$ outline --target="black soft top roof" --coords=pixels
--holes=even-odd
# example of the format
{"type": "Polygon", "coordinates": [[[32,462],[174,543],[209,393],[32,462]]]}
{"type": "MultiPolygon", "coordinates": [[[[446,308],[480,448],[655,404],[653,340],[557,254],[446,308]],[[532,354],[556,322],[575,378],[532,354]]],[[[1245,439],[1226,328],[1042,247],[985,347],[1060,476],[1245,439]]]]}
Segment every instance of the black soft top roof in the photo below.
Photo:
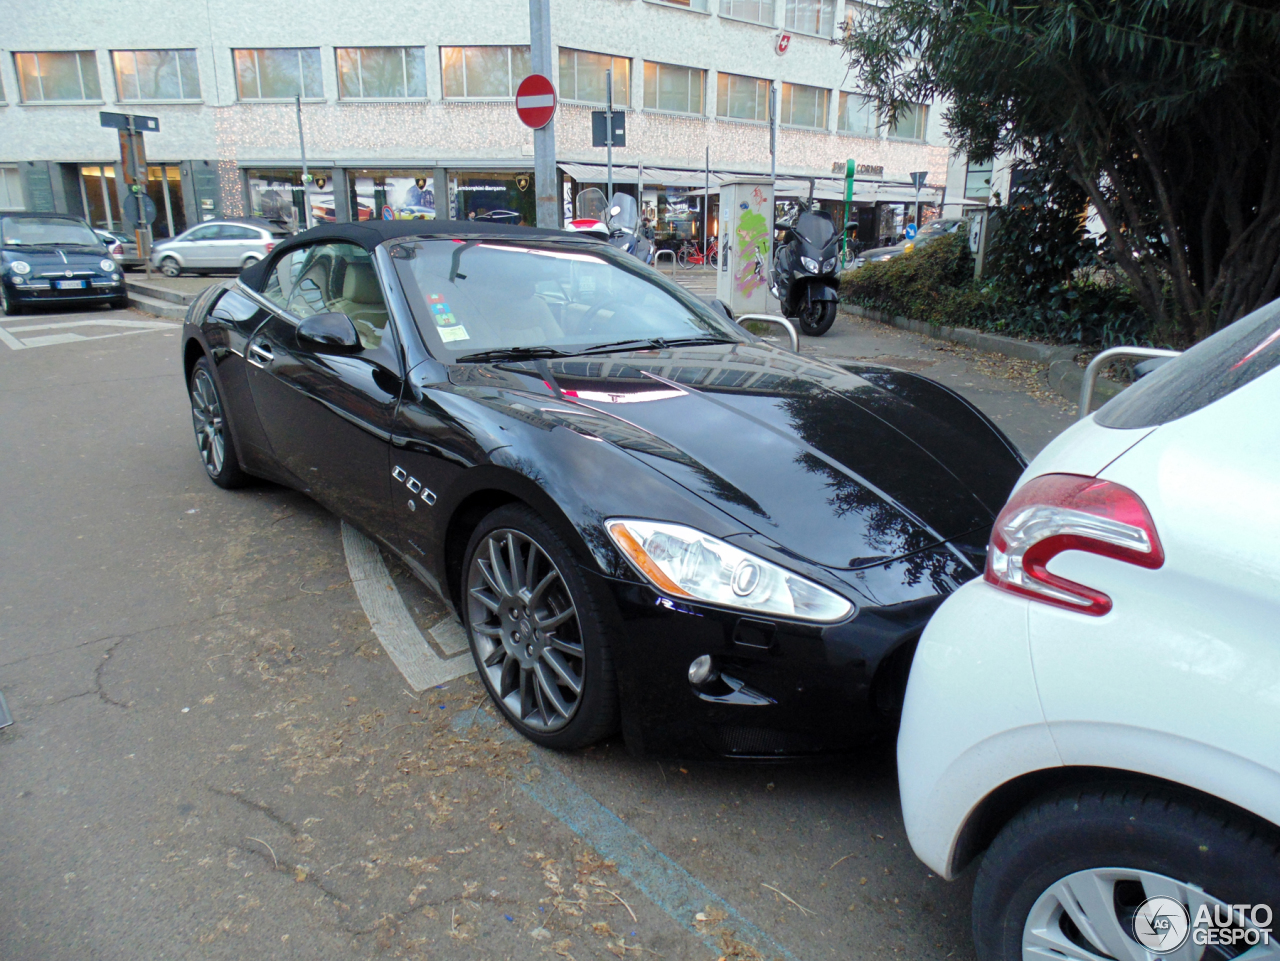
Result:
{"type": "Polygon", "coordinates": [[[320,241],[343,242],[358,245],[371,252],[380,244],[389,240],[412,237],[475,239],[546,240],[577,244],[597,244],[601,242],[570,231],[522,227],[489,222],[442,220],[379,220],[348,223],[322,224],[297,234],[276,246],[271,257],[246,268],[240,275],[240,281],[252,289],[260,291],[267,278],[268,265],[291,250],[320,241]]]}

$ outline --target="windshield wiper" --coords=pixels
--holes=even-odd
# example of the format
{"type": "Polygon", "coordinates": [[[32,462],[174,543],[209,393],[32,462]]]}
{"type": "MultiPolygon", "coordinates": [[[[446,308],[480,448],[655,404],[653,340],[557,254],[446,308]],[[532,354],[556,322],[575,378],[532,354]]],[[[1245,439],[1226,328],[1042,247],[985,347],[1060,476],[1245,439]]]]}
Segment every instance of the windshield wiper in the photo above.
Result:
{"type": "Polygon", "coordinates": [[[631,339],[607,344],[599,345],[576,352],[580,354],[593,354],[610,352],[629,349],[667,349],[683,346],[690,346],[703,344],[736,343],[732,340],[714,337],[693,337],[663,338],[650,338],[631,339]]]}
{"type": "Polygon", "coordinates": [[[519,360],[571,356],[568,352],[551,347],[539,346],[494,349],[463,355],[454,360],[458,363],[481,363],[504,360],[519,360]]]}

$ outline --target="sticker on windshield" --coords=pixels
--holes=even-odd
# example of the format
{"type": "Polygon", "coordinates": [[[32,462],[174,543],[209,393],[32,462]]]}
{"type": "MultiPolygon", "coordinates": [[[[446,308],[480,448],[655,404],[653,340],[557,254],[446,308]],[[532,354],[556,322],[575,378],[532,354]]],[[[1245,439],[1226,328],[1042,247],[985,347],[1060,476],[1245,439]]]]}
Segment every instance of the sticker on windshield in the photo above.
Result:
{"type": "Polygon", "coordinates": [[[433,294],[429,296],[429,306],[436,326],[441,328],[458,325],[458,321],[452,312],[449,304],[445,302],[442,295],[433,294]]]}
{"type": "Polygon", "coordinates": [[[464,327],[459,324],[455,324],[452,326],[444,326],[437,328],[442,341],[447,342],[458,341],[470,339],[464,327]]]}

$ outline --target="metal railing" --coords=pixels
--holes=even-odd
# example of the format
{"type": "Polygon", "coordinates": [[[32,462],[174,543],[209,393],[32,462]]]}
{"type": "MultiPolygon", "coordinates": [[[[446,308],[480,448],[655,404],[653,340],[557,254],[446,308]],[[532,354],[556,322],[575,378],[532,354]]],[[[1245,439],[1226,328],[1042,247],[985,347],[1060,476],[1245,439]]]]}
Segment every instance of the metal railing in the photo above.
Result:
{"type": "Polygon", "coordinates": [[[744,314],[735,320],[741,326],[744,322],[753,320],[778,324],[782,326],[787,330],[791,344],[792,351],[798,353],[799,349],[798,333],[790,320],[779,315],[757,314],[744,314]]]}
{"type": "Polygon", "coordinates": [[[670,276],[674,278],[676,270],[676,255],[674,251],[669,249],[659,249],[654,256],[654,266],[656,270],[660,270],[660,264],[663,253],[669,255],[671,259],[671,271],[670,276]]]}
{"type": "Polygon", "coordinates": [[[1089,416],[1095,385],[1103,367],[1117,358],[1171,358],[1180,356],[1180,351],[1152,348],[1122,346],[1108,349],[1103,351],[1091,359],[1083,375],[1079,405],[1078,419],[1082,420],[1089,416]]]}

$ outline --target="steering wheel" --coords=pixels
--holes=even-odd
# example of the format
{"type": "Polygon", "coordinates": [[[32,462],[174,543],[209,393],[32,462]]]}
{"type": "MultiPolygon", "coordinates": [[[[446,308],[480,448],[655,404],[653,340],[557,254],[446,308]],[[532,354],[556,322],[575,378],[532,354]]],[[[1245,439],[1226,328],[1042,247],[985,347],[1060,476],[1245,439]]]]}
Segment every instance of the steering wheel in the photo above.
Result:
{"type": "Polygon", "coordinates": [[[592,321],[601,310],[611,307],[616,313],[619,308],[627,309],[628,305],[617,299],[610,299],[594,305],[580,318],[576,324],[575,334],[596,334],[592,321]]]}

